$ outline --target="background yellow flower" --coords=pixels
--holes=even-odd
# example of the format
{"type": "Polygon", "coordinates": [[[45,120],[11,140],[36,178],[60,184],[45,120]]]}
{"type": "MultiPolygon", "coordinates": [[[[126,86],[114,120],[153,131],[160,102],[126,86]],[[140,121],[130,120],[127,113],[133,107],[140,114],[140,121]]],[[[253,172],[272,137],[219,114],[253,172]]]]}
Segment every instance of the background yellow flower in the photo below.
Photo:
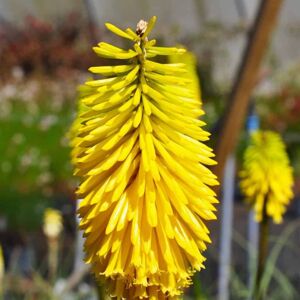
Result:
{"type": "Polygon", "coordinates": [[[286,208],[293,196],[292,186],[293,188],[293,172],[285,148],[285,146],[279,134],[271,131],[257,131],[252,134],[250,144],[246,150],[244,156],[243,168],[240,174],[241,181],[240,184],[242,191],[246,197],[247,201],[253,206],[257,220],[261,222],[262,216],[263,206],[266,205],[266,212],[269,217],[272,217],[275,223],[280,223],[286,208]]]}
{"type": "Polygon", "coordinates": [[[45,234],[48,238],[57,238],[60,234],[63,228],[62,220],[62,216],[60,211],[56,210],[57,209],[48,208],[47,210],[46,208],[44,215],[44,219],[43,230],[45,234]]]}

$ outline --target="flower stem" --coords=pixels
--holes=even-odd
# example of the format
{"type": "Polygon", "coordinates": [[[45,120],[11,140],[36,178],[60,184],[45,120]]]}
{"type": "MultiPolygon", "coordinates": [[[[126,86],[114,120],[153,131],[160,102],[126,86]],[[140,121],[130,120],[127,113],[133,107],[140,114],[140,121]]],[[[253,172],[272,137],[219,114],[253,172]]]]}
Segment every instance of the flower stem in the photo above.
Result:
{"type": "Polygon", "coordinates": [[[255,282],[254,295],[254,299],[257,300],[262,300],[263,296],[260,288],[261,284],[261,282],[265,269],[266,261],[268,252],[269,232],[269,218],[267,214],[267,208],[266,210],[267,203],[266,199],[264,202],[262,216],[262,220],[260,224],[259,231],[259,239],[258,252],[257,269],[255,282]]]}
{"type": "Polygon", "coordinates": [[[104,300],[106,299],[104,290],[102,285],[96,280],[96,285],[98,300],[104,300]]]}
{"type": "Polygon", "coordinates": [[[49,239],[48,240],[48,255],[49,273],[49,281],[52,283],[50,284],[54,284],[56,279],[58,266],[58,247],[59,247],[57,238],[51,238],[49,239]]]}

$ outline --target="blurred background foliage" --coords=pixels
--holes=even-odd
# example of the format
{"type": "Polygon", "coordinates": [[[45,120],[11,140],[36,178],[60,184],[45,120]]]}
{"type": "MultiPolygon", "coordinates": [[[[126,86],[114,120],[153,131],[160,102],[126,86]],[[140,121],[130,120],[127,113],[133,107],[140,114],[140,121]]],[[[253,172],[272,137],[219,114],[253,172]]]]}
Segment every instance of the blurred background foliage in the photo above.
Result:
{"type": "Polygon", "coordinates": [[[0,26],[0,61],[1,84],[0,95],[0,129],[1,135],[0,144],[1,168],[0,187],[1,198],[0,205],[0,213],[6,217],[5,221],[9,227],[33,229],[40,225],[44,209],[48,206],[60,206],[65,203],[67,207],[75,205],[70,200],[74,186],[74,181],[69,160],[69,152],[67,132],[74,116],[76,93],[76,87],[81,80],[82,72],[96,62],[95,56],[90,55],[87,25],[79,19],[77,14],[72,14],[56,26],[33,17],[27,17],[23,26],[19,27],[5,23],[0,26]]]}
{"type": "MultiPolygon", "coordinates": [[[[70,191],[71,168],[69,162],[69,155],[68,142],[65,134],[72,117],[73,105],[70,96],[62,95],[63,90],[65,94],[66,84],[60,86],[48,80],[44,82],[38,82],[32,79],[30,82],[26,82],[24,89],[20,91],[20,85],[17,92],[6,99],[2,96],[1,105],[3,109],[0,119],[1,133],[0,152],[1,158],[1,180],[0,189],[1,195],[0,210],[5,213],[9,220],[10,225],[24,228],[25,227],[31,228],[38,225],[37,216],[42,214],[45,207],[49,206],[52,199],[58,198],[70,191]],[[61,94],[61,99],[56,97],[56,93],[61,94]],[[33,93],[25,96],[24,93],[33,93]]],[[[15,86],[11,83],[1,93],[9,92],[14,93],[15,86]]]]}

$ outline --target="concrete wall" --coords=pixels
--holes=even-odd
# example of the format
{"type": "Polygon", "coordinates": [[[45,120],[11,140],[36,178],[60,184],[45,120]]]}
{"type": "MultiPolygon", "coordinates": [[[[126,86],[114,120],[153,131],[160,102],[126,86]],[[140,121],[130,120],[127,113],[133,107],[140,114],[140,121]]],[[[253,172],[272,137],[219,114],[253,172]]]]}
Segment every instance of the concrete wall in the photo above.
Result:
{"type": "MultiPolygon", "coordinates": [[[[175,43],[179,41],[183,41],[187,38],[195,40],[191,47],[196,51],[204,45],[199,32],[203,32],[205,24],[214,22],[225,28],[230,29],[237,25],[242,21],[250,24],[253,20],[259,1],[254,0],[149,0],[35,0],[0,0],[0,15],[19,24],[25,15],[34,14],[44,19],[55,20],[72,11],[81,11],[86,15],[84,1],[89,1],[95,18],[106,39],[112,38],[104,29],[103,24],[108,21],[117,24],[123,27],[134,26],[140,18],[147,19],[153,15],[158,15],[158,22],[156,32],[161,34],[170,43],[175,43]]],[[[277,28],[272,41],[272,52],[282,67],[294,63],[300,59],[299,49],[300,45],[300,0],[285,0],[277,28]]],[[[215,46],[216,78],[221,81],[230,81],[238,65],[246,39],[245,33],[222,38],[215,46]]]]}
{"type": "Polygon", "coordinates": [[[55,20],[66,15],[64,14],[70,12],[73,10],[82,10],[83,6],[81,0],[50,0],[52,1],[44,0],[0,0],[0,16],[1,16],[8,20],[18,24],[21,24],[24,17],[28,15],[35,15],[43,19],[50,20],[55,20]]]}

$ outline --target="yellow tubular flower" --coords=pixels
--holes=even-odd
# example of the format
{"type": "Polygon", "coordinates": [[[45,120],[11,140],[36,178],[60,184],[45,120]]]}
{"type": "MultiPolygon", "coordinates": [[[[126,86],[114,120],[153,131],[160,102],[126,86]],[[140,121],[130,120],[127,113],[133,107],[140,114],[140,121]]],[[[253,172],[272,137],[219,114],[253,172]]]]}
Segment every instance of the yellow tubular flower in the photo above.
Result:
{"type": "MultiPolygon", "coordinates": [[[[69,144],[71,148],[71,162],[73,166],[76,166],[76,160],[78,156],[78,155],[81,151],[79,146],[78,148],[77,144],[81,141],[79,137],[77,137],[78,130],[79,130],[81,126],[80,121],[81,123],[81,119],[78,117],[76,117],[71,125],[70,129],[67,133],[67,137],[69,141],[69,144]]],[[[87,111],[87,107],[81,102],[78,103],[77,111],[77,115],[79,115],[87,111]]]]}
{"type": "Polygon", "coordinates": [[[190,79],[191,79],[191,89],[194,89],[195,93],[195,99],[199,100],[199,101],[202,106],[201,93],[200,84],[197,72],[197,61],[196,57],[192,52],[186,51],[185,53],[177,55],[170,55],[168,61],[171,63],[184,63],[186,66],[187,72],[186,76],[190,79]]]}
{"type": "Polygon", "coordinates": [[[240,173],[241,181],[240,183],[241,189],[247,200],[254,208],[257,221],[262,221],[262,213],[265,201],[267,215],[272,218],[275,223],[280,223],[288,205],[293,196],[292,185],[293,187],[293,171],[288,158],[283,141],[277,133],[270,131],[257,131],[252,134],[251,138],[251,142],[245,152],[243,167],[240,173]]]}
{"type": "Polygon", "coordinates": [[[214,205],[217,201],[214,193],[209,186],[218,184],[216,178],[205,165],[214,165],[212,150],[202,143],[208,140],[209,134],[201,128],[205,123],[198,119],[203,113],[185,63],[163,63],[155,61],[155,57],[184,53],[184,49],[161,47],[155,46],[155,40],[148,40],[147,37],[153,26],[157,17],[153,17],[148,24],[144,21],[139,21],[136,33],[130,29],[122,30],[110,24],[105,24],[110,31],[133,42],[132,49],[126,50],[101,42],[94,49],[98,56],[125,61],[119,65],[92,67],[91,72],[103,76],[98,79],[88,81],[80,88],[81,94],[80,100],[88,109],[79,116],[79,127],[74,147],[78,150],[75,157],[76,169],[75,174],[81,177],[81,182],[77,196],[83,199],[78,210],[81,219],[80,227],[84,232],[85,241],[86,261],[92,265],[92,271],[99,280],[104,279],[109,289],[110,296],[120,299],[176,299],[183,289],[191,284],[191,275],[202,268],[205,259],[202,254],[210,240],[209,232],[203,220],[216,219],[214,205]]]}

